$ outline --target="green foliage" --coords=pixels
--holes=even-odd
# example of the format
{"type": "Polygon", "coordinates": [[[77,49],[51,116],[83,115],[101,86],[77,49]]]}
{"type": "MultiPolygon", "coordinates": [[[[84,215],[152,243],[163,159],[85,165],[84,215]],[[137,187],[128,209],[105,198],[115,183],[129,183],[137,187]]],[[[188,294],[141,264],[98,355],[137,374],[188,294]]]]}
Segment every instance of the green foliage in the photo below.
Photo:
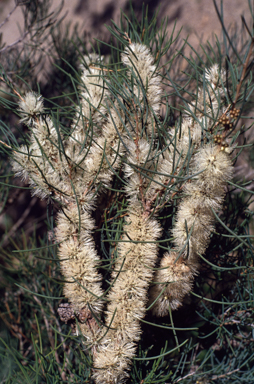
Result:
{"type": "MultiPolygon", "coordinates": [[[[142,322],[142,334],[130,373],[129,383],[252,383],[254,374],[253,331],[254,327],[253,262],[253,160],[248,166],[248,175],[236,171],[251,159],[253,146],[251,105],[253,88],[252,69],[253,33],[231,36],[226,30],[219,12],[223,33],[222,43],[217,37],[215,44],[209,43],[196,52],[185,42],[181,47],[178,34],[174,30],[171,36],[166,36],[166,20],[157,26],[156,14],[150,21],[144,8],[142,19],[138,21],[132,9],[129,15],[123,15],[119,27],[114,22],[108,27],[113,39],[104,46],[99,40],[93,50],[106,52],[105,64],[97,63],[106,73],[103,79],[111,96],[126,111],[125,134],[130,137],[127,123],[136,116],[134,111],[127,108],[128,92],[138,79],[134,72],[129,78],[121,63],[120,53],[128,46],[128,39],[148,46],[155,57],[155,64],[165,86],[160,116],[154,115],[159,137],[154,142],[154,170],[148,174],[146,166],[139,173],[151,182],[158,171],[159,155],[167,150],[168,142],[173,146],[176,175],[172,172],[172,200],[168,199],[169,191],[165,189],[155,202],[151,216],[156,214],[163,228],[162,236],[157,240],[160,260],[172,247],[172,228],[175,222],[183,185],[194,177],[190,174],[193,147],[190,146],[180,170],[177,141],[181,135],[182,121],[187,111],[196,121],[199,110],[198,89],[213,94],[205,79],[205,69],[215,63],[228,70],[223,95],[226,106],[233,105],[240,109],[240,114],[234,121],[234,129],[226,134],[231,146],[237,147],[233,154],[236,177],[228,182],[225,202],[219,212],[213,210],[216,226],[205,254],[200,255],[200,268],[191,293],[184,299],[183,306],[162,319],[155,317],[148,311],[142,322]],[[168,127],[175,127],[174,136],[170,135],[168,127]]],[[[25,125],[19,125],[17,121],[19,95],[30,89],[39,91],[45,99],[46,114],[50,111],[57,133],[59,154],[66,159],[65,142],[72,136],[74,129],[71,123],[76,111],[82,108],[79,94],[87,85],[82,84],[78,67],[80,61],[85,65],[86,47],[78,36],[78,29],[71,35],[61,33],[61,23],[51,24],[43,2],[36,2],[38,7],[33,8],[30,1],[24,5],[25,26],[31,39],[15,49],[6,49],[1,71],[4,89],[0,99],[3,113],[1,124],[1,168],[0,172],[1,214],[1,291],[3,299],[0,305],[1,323],[0,340],[0,383],[92,383],[92,355],[82,335],[72,335],[69,325],[60,321],[57,311],[59,303],[64,300],[63,289],[64,282],[57,253],[59,245],[54,241],[56,212],[65,205],[57,197],[61,190],[55,190],[46,202],[30,196],[29,186],[13,178],[13,172],[9,161],[12,151],[20,151],[20,143],[29,147],[31,134],[25,125]],[[50,49],[42,53],[55,67],[49,70],[47,84],[38,78],[41,56],[31,64],[31,59],[46,36],[50,41],[50,49]]],[[[107,293],[111,288],[110,276],[117,258],[117,244],[121,243],[128,209],[128,199],[124,191],[128,182],[124,176],[122,167],[116,168],[109,163],[113,176],[112,184],[105,187],[98,198],[97,207],[93,214],[96,226],[93,236],[95,247],[101,257],[100,272],[103,277],[103,287],[107,293]]],[[[208,142],[221,132],[219,109],[214,109],[213,124],[210,130],[206,110],[202,126],[202,143],[208,142]]],[[[82,147],[86,152],[99,137],[90,133],[98,126],[91,121],[82,147]]],[[[102,169],[102,163],[93,182],[94,197],[103,185],[96,180],[102,169]]],[[[101,119],[114,110],[110,105],[101,119]]],[[[125,155],[121,157],[122,164],[129,162],[125,155]]],[[[155,270],[161,269],[157,261],[155,270]]],[[[82,221],[79,214],[79,228],[82,221]]],[[[218,104],[223,103],[218,96],[218,104]]],[[[76,200],[78,196],[73,187],[76,200]]],[[[140,109],[144,108],[140,101],[140,109]]]]}

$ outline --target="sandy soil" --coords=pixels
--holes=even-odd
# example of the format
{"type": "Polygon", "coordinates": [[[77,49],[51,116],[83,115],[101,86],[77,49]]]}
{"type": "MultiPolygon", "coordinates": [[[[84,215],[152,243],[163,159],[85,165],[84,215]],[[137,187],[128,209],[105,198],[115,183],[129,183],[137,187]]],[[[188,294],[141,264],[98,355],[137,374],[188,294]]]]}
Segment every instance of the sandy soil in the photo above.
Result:
{"type": "MultiPolygon", "coordinates": [[[[205,41],[214,33],[220,36],[221,27],[214,7],[213,0],[134,0],[134,7],[137,13],[141,12],[143,2],[149,6],[149,14],[152,15],[155,10],[159,8],[158,18],[168,17],[168,32],[172,30],[175,20],[177,20],[177,28],[183,27],[181,35],[184,39],[188,36],[191,44],[197,47],[201,39],[205,41]]],[[[81,28],[87,31],[92,36],[99,37],[103,37],[107,32],[105,24],[110,24],[111,19],[118,21],[121,9],[125,11],[130,0],[65,0],[62,16],[67,11],[65,22],[72,21],[73,23],[78,22],[81,28]]],[[[224,0],[224,18],[226,26],[231,25],[241,25],[241,15],[245,15],[244,16],[248,22],[250,19],[250,13],[247,0],[224,0]]],[[[18,6],[1,28],[2,40],[8,44],[13,44],[20,36],[18,24],[22,26],[22,7],[18,6]]],[[[15,0],[0,0],[0,26],[15,6],[15,0]]],[[[52,9],[56,8],[62,2],[59,0],[52,0],[52,9]]],[[[16,0],[19,3],[25,0],[16,0]]],[[[220,1],[216,0],[219,7],[220,1]]]]}

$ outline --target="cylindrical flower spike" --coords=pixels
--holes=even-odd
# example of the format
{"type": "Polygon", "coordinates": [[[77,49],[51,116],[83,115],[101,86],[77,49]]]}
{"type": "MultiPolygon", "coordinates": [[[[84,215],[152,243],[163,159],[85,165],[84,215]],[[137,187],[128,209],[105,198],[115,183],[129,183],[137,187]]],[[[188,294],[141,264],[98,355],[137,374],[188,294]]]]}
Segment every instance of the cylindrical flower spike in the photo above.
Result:
{"type": "Polygon", "coordinates": [[[159,113],[162,94],[162,89],[159,75],[156,71],[156,67],[154,64],[154,59],[150,52],[149,48],[143,44],[135,43],[131,43],[125,50],[122,56],[122,62],[131,69],[128,72],[129,76],[134,76],[134,83],[133,92],[136,97],[133,98],[137,105],[142,105],[144,111],[138,111],[143,115],[147,125],[146,129],[149,136],[155,137],[157,134],[156,129],[157,131],[154,115],[159,113]]]}
{"type": "Polygon", "coordinates": [[[222,110],[223,106],[221,102],[225,92],[224,84],[226,80],[226,73],[224,69],[219,68],[218,64],[214,64],[213,66],[205,70],[205,76],[201,78],[203,85],[198,89],[198,93],[195,101],[189,105],[189,110],[187,114],[192,122],[192,124],[199,126],[200,132],[204,128],[207,130],[211,129],[218,117],[218,113],[222,110]]]}
{"type": "Polygon", "coordinates": [[[82,148],[85,140],[88,147],[92,142],[92,137],[94,134],[98,135],[101,131],[102,124],[105,120],[106,110],[106,102],[108,95],[105,85],[103,69],[101,66],[104,58],[95,54],[91,54],[88,56],[83,56],[86,63],[86,68],[83,64],[81,67],[82,72],[81,75],[81,83],[79,87],[80,101],[80,105],[77,106],[77,110],[72,125],[72,134],[69,141],[75,143],[82,148]],[[88,132],[90,124],[93,124],[93,134],[88,132]]]}
{"type": "Polygon", "coordinates": [[[213,230],[213,214],[209,208],[203,208],[199,203],[194,194],[188,198],[183,198],[179,206],[175,225],[172,231],[174,238],[174,244],[177,249],[186,255],[186,257],[190,259],[199,253],[203,254],[205,251],[209,242],[209,238],[212,230],[213,230]]]}
{"type": "Polygon", "coordinates": [[[124,227],[124,234],[118,246],[118,255],[111,281],[112,287],[107,298],[109,302],[106,313],[106,320],[105,335],[102,339],[94,360],[94,378],[97,384],[105,384],[122,383],[128,375],[127,370],[128,370],[132,359],[135,354],[136,344],[140,338],[141,330],[139,320],[143,318],[146,312],[147,294],[148,287],[153,275],[153,268],[156,262],[157,246],[156,241],[160,235],[161,231],[160,227],[156,220],[149,219],[143,212],[139,206],[132,206],[132,210],[127,218],[124,227]]]}
{"type": "Polygon", "coordinates": [[[182,305],[182,301],[184,297],[191,289],[198,265],[191,264],[181,258],[181,256],[177,261],[177,253],[173,251],[165,253],[160,264],[160,269],[156,273],[154,279],[154,284],[149,293],[149,306],[153,304],[151,308],[152,313],[157,316],[166,316],[169,312],[169,307],[173,310],[177,309],[182,305]]]}
{"type": "MultiPolygon", "coordinates": [[[[80,86],[80,97],[82,105],[82,115],[86,118],[88,122],[92,119],[93,121],[97,123],[103,120],[103,116],[106,112],[105,102],[108,95],[108,92],[105,86],[105,80],[103,70],[100,66],[103,62],[103,56],[99,56],[95,54],[90,54],[89,56],[85,56],[84,59],[88,68],[82,67],[82,74],[81,79],[84,86],[80,86]]],[[[80,113],[78,113],[78,114],[80,118],[80,113]]]]}
{"type": "Polygon", "coordinates": [[[118,106],[113,104],[113,108],[110,110],[110,114],[107,121],[103,127],[103,131],[101,135],[93,144],[85,160],[86,171],[83,175],[83,180],[87,185],[93,183],[96,185],[102,183],[103,186],[109,186],[115,171],[119,166],[125,151],[123,143],[123,139],[125,135],[124,124],[123,126],[124,117],[120,115],[122,114],[121,110],[117,111],[118,106]]]}
{"type": "Polygon", "coordinates": [[[17,175],[28,181],[34,190],[32,195],[37,195],[42,198],[50,196],[54,190],[58,190],[61,196],[59,188],[62,177],[68,167],[68,162],[62,160],[64,155],[59,148],[59,143],[62,138],[60,132],[57,131],[51,119],[47,115],[46,117],[40,116],[43,111],[43,98],[29,91],[20,102],[20,107],[22,110],[22,116],[25,116],[20,120],[31,128],[30,147],[23,146],[18,150],[14,154],[12,162],[13,168],[17,175]]]}
{"type": "Polygon", "coordinates": [[[211,207],[217,211],[220,209],[225,193],[226,181],[231,178],[233,169],[230,157],[225,152],[221,151],[219,146],[208,144],[200,149],[195,155],[192,165],[193,178],[185,185],[184,190],[186,197],[183,197],[179,205],[175,225],[173,229],[174,243],[176,251],[181,253],[179,260],[174,264],[177,253],[165,254],[161,261],[160,268],[156,274],[155,279],[155,283],[150,292],[150,303],[155,302],[152,308],[153,314],[160,316],[164,316],[168,314],[168,307],[170,304],[171,309],[177,309],[181,304],[183,297],[190,291],[194,275],[197,274],[198,266],[197,262],[198,256],[204,253],[210,241],[210,235],[214,227],[215,220],[211,207]],[[157,281],[162,284],[156,284],[157,281]]]}
{"type": "Polygon", "coordinates": [[[64,294],[72,305],[75,312],[79,312],[85,308],[87,312],[91,312],[98,316],[102,310],[103,304],[101,284],[101,277],[98,273],[97,268],[100,262],[96,252],[92,235],[95,225],[93,220],[87,212],[83,211],[74,204],[71,204],[58,214],[58,224],[56,230],[56,240],[60,243],[59,250],[59,255],[61,262],[61,269],[67,281],[64,287],[64,294]]]}
{"type": "Polygon", "coordinates": [[[130,112],[128,128],[133,134],[132,138],[127,136],[125,142],[127,149],[127,163],[125,167],[125,175],[128,180],[126,188],[129,198],[128,216],[123,229],[125,233],[118,246],[118,256],[112,276],[112,286],[107,298],[108,302],[106,313],[106,326],[105,333],[95,354],[94,365],[94,378],[97,384],[122,383],[128,376],[128,371],[132,358],[135,354],[136,344],[140,337],[141,330],[139,320],[145,316],[148,287],[153,275],[153,267],[156,261],[157,249],[156,241],[160,234],[160,226],[155,220],[149,219],[149,208],[146,204],[146,189],[148,182],[149,172],[153,165],[152,161],[153,153],[153,140],[148,141],[146,132],[151,136],[156,137],[153,123],[154,119],[153,114],[158,111],[161,91],[158,74],[155,73],[155,66],[152,65],[153,59],[149,52],[148,48],[140,44],[131,44],[122,56],[123,62],[130,68],[129,72],[130,78],[134,72],[134,97],[130,96],[130,100],[126,100],[130,106],[130,112]],[[148,111],[145,122],[146,130],[144,129],[143,120],[146,110],[148,111]],[[153,111],[147,110],[152,107],[153,111]]]}

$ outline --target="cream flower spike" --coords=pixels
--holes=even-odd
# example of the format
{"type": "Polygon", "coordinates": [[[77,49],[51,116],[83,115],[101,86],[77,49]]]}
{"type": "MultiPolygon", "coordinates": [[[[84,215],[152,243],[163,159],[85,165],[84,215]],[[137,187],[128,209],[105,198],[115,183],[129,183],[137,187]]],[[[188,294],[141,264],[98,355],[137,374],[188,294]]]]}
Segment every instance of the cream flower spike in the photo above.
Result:
{"type": "Polygon", "coordinates": [[[228,154],[222,151],[219,146],[212,144],[208,144],[200,148],[195,155],[192,165],[192,173],[197,175],[184,186],[185,197],[183,197],[179,205],[176,217],[176,221],[172,231],[174,239],[175,251],[170,254],[165,254],[161,260],[160,267],[155,276],[155,285],[151,288],[150,295],[150,303],[154,303],[152,310],[153,314],[160,316],[167,316],[169,306],[174,310],[180,306],[184,297],[191,289],[193,280],[198,271],[198,260],[199,256],[204,254],[209,244],[211,233],[214,229],[215,218],[212,209],[218,212],[221,208],[225,194],[225,190],[226,182],[232,178],[233,169],[231,160],[228,154]],[[156,284],[156,282],[161,282],[161,284],[156,284]],[[176,260],[178,256],[179,261],[176,260]]]}

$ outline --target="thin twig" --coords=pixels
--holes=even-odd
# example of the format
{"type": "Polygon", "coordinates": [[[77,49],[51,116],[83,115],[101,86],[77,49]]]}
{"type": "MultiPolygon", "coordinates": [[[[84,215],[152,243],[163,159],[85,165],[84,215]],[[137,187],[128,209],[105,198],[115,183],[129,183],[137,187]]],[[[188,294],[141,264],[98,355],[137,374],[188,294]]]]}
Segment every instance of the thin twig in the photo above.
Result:
{"type": "Polygon", "coordinates": [[[252,40],[249,51],[248,55],[243,65],[243,69],[242,73],[241,78],[237,86],[236,93],[234,101],[232,105],[232,109],[234,108],[238,100],[240,93],[241,88],[245,77],[249,62],[249,61],[251,57],[254,44],[254,38],[252,38],[252,40]]]}
{"type": "Polygon", "coordinates": [[[6,46],[0,50],[0,53],[2,53],[8,49],[13,48],[13,47],[21,42],[23,42],[23,41],[27,35],[30,31],[26,31],[23,35],[23,36],[18,39],[14,42],[6,46]]]}
{"type": "MultiPolygon", "coordinates": [[[[177,383],[189,377],[194,375],[196,373],[194,372],[189,374],[188,374],[185,376],[173,382],[173,384],[177,383]]],[[[165,384],[167,384],[166,382],[165,384]]]]}
{"type": "Polygon", "coordinates": [[[10,17],[14,12],[18,6],[18,3],[16,3],[16,5],[14,7],[6,17],[4,21],[0,24],[0,28],[2,28],[3,25],[8,21],[10,17]]]}
{"type": "Polygon", "coordinates": [[[236,369],[230,372],[217,376],[218,375],[212,376],[211,380],[212,379],[213,380],[216,380],[220,378],[223,378],[232,374],[239,371],[241,369],[239,368],[237,369],[236,369]]]}

